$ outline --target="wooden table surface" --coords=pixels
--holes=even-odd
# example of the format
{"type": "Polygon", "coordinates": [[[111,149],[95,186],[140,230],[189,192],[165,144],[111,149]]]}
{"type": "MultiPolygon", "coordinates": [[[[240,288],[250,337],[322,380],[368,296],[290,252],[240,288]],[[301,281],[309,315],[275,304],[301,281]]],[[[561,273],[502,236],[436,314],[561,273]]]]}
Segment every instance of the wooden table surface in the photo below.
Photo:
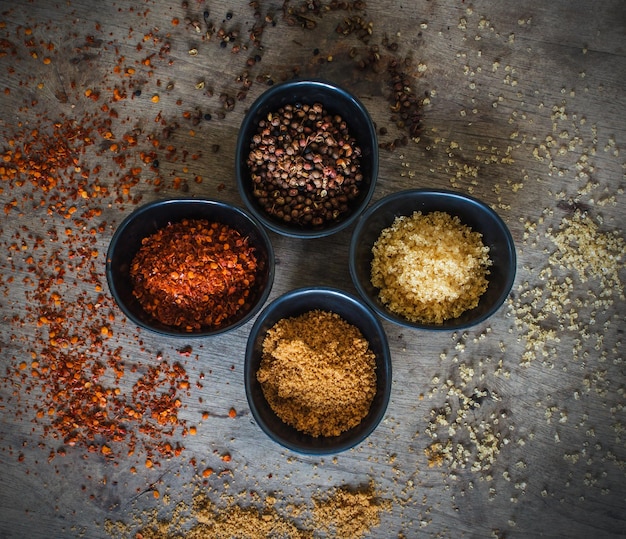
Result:
{"type": "MultiPolygon", "coordinates": [[[[4,0],[0,7],[1,252],[0,259],[0,537],[131,537],[145,526],[149,509],[168,520],[178,501],[188,503],[200,489],[219,502],[262,507],[270,495],[285,512],[288,503],[307,506],[338,488],[375,489],[374,504],[383,501],[379,525],[369,524],[366,537],[623,537],[626,529],[626,443],[624,342],[624,282],[626,11],[622,0],[505,2],[446,0],[351,2],[316,11],[307,7],[331,2],[276,2],[177,1],[4,0]],[[518,273],[508,302],[488,321],[460,332],[417,332],[384,322],[393,358],[393,392],[384,421],[364,443],[344,453],[323,457],[298,455],[272,442],[251,418],[243,386],[243,356],[251,322],[229,334],[205,339],[168,339],[136,328],[113,303],[104,274],[106,250],[116,226],[140,203],[173,196],[211,197],[242,205],[234,180],[234,146],[245,111],[269,85],[295,77],[323,77],[346,87],[363,101],[377,125],[381,147],[379,177],[373,200],[405,188],[434,187],[469,193],[489,203],[509,225],[517,247],[518,273]],[[171,436],[150,414],[129,419],[119,441],[77,419],[74,446],[58,421],[68,420],[70,405],[94,406],[100,397],[112,417],[140,399],[135,383],[155,365],[182,367],[155,390],[175,398],[171,436]],[[389,70],[394,60],[420,105],[421,127],[416,137],[394,112],[389,70]],[[63,369],[94,382],[82,397],[64,391],[58,380],[63,369]],[[174,455],[164,455],[154,448],[170,443],[174,455]]],[[[329,238],[303,241],[270,234],[279,261],[270,299],[299,286],[328,285],[355,292],[347,269],[351,228],[329,238]]]]}

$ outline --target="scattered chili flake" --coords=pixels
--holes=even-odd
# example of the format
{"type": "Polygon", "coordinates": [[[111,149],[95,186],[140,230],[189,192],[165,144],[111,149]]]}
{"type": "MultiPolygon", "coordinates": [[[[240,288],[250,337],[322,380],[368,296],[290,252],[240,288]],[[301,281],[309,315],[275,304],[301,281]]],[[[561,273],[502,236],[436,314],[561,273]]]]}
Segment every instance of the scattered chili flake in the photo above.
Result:
{"type": "MultiPolygon", "coordinates": [[[[0,154],[0,192],[4,192],[3,210],[24,221],[13,237],[3,236],[0,245],[14,260],[1,260],[4,266],[15,266],[15,275],[24,274],[22,303],[15,301],[9,323],[33,328],[26,362],[23,357],[10,357],[0,383],[13,389],[18,414],[28,414],[54,445],[54,455],[64,455],[63,444],[114,459],[121,454],[133,455],[139,444],[155,467],[160,456],[177,456],[185,449],[174,442],[163,442],[187,428],[179,415],[189,383],[184,367],[163,361],[152,370],[125,364],[117,338],[113,303],[103,292],[102,254],[96,247],[111,225],[99,219],[104,208],[139,202],[140,195],[133,192],[145,170],[134,147],[142,144],[149,164],[157,159],[158,145],[144,149],[151,136],[136,128],[123,135],[117,131],[126,122],[116,123],[115,102],[125,99],[134,83],[122,78],[118,86],[102,81],[102,89],[82,87],[72,81],[54,95],[62,103],[81,102],[70,118],[55,111],[27,111],[38,103],[29,96],[18,110],[29,120],[15,122],[0,154]],[[108,164],[93,165],[94,157],[115,163],[116,176],[99,174],[108,164]],[[39,219],[39,227],[32,222],[39,219]]],[[[54,45],[41,43],[40,61],[52,64],[54,45]]],[[[13,284],[14,277],[10,275],[0,285],[13,284]]],[[[134,67],[124,72],[134,76],[134,67]]],[[[0,92],[10,95],[9,87],[0,92]]],[[[159,179],[150,180],[155,187],[159,179]]]]}
{"type": "Polygon", "coordinates": [[[170,224],[143,240],[141,247],[131,264],[130,273],[134,288],[134,294],[144,309],[162,323],[192,331],[205,327],[219,328],[248,308],[250,291],[255,282],[257,263],[253,248],[248,245],[248,239],[229,226],[205,220],[184,219],[180,222],[170,224]]]}
{"type": "Polygon", "coordinates": [[[228,414],[230,418],[235,418],[237,415],[237,413],[235,409],[231,407],[228,414]]]}

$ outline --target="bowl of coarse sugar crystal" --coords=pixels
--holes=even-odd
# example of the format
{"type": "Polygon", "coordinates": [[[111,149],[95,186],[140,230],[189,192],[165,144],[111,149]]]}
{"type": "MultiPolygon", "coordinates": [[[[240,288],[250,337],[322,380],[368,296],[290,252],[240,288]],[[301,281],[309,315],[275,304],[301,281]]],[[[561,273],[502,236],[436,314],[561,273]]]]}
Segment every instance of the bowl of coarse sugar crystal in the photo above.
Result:
{"type": "Polygon", "coordinates": [[[516,250],[510,231],[500,216],[488,205],[474,197],[455,191],[431,189],[413,189],[394,193],[374,203],[360,217],[354,229],[349,250],[349,269],[354,285],[368,306],[384,319],[409,328],[436,330],[458,330],[481,323],[498,311],[510,293],[516,274],[516,250]]]}
{"type": "Polygon", "coordinates": [[[148,203],[138,208],[125,218],[116,230],[110,242],[106,262],[106,276],[111,293],[123,313],[139,327],[167,336],[211,336],[238,328],[252,318],[262,307],[269,295],[273,283],[275,262],[272,244],[265,230],[256,219],[244,210],[222,201],[205,199],[165,199],[148,203]]]}
{"type": "Polygon", "coordinates": [[[270,438],[281,445],[296,452],[317,455],[337,453],[356,446],[372,434],[384,416],[390,398],[392,373],[390,352],[384,329],[372,310],[357,297],[338,289],[321,287],[296,289],[280,296],[264,308],[257,318],[250,332],[245,355],[244,379],[247,398],[254,420],[270,438]]]}

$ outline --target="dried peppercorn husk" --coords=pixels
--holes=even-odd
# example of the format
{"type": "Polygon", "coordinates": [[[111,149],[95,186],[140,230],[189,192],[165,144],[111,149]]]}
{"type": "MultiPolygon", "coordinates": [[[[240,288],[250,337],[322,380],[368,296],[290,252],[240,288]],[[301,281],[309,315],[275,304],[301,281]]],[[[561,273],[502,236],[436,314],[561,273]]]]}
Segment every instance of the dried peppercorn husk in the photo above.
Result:
{"type": "Polygon", "coordinates": [[[142,245],[132,262],[130,272],[134,287],[134,294],[144,309],[162,323],[192,331],[202,328],[218,328],[249,308],[250,292],[256,280],[257,262],[254,249],[238,231],[226,225],[201,219],[185,219],[180,222],[170,224],[143,240],[142,245]]]}
{"type": "Polygon", "coordinates": [[[247,161],[253,185],[253,195],[267,214],[283,222],[304,227],[316,227],[339,220],[349,212],[351,202],[357,199],[363,187],[364,176],[361,170],[362,151],[344,119],[340,115],[329,113],[321,103],[307,104],[287,104],[260,120],[251,141],[247,161]]]}

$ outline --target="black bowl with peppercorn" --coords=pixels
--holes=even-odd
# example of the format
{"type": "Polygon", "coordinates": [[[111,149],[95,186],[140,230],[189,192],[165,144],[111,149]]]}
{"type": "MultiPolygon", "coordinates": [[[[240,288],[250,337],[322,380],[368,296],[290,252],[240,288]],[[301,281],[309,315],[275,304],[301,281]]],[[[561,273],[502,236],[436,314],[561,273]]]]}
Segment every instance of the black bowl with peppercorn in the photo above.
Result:
{"type": "Polygon", "coordinates": [[[238,137],[236,152],[236,177],[240,194],[248,209],[269,229],[283,235],[301,238],[313,238],[331,235],[351,225],[369,202],[375,187],[378,171],[378,145],[375,127],[367,110],[361,102],[347,91],[329,82],[318,80],[293,80],[274,86],[263,93],[253,104],[243,120],[238,137]]]}
{"type": "Polygon", "coordinates": [[[508,297],[516,275],[516,250],[510,231],[499,215],[485,203],[471,196],[450,190],[414,189],[391,194],[373,204],[363,213],[354,229],[349,252],[349,268],[354,285],[367,304],[382,318],[409,328],[435,330],[459,330],[481,323],[495,313],[508,297]]]}
{"type": "Polygon", "coordinates": [[[337,453],[351,448],[365,440],[376,428],[384,416],[390,398],[392,377],[391,357],[385,332],[375,313],[357,297],[337,289],[324,287],[311,287],[290,291],[271,302],[258,316],[249,335],[245,356],[244,379],[247,398],[253,417],[261,428],[272,440],[296,452],[317,455],[337,453]]]}
{"type": "Polygon", "coordinates": [[[260,309],[268,297],[273,283],[275,264],[273,247],[266,231],[256,219],[240,208],[221,201],[201,199],[166,199],[149,203],[137,209],[124,219],[113,235],[107,254],[106,274],[110,290],[116,302],[127,317],[140,327],[168,336],[211,336],[235,329],[251,319],[260,309]]]}

